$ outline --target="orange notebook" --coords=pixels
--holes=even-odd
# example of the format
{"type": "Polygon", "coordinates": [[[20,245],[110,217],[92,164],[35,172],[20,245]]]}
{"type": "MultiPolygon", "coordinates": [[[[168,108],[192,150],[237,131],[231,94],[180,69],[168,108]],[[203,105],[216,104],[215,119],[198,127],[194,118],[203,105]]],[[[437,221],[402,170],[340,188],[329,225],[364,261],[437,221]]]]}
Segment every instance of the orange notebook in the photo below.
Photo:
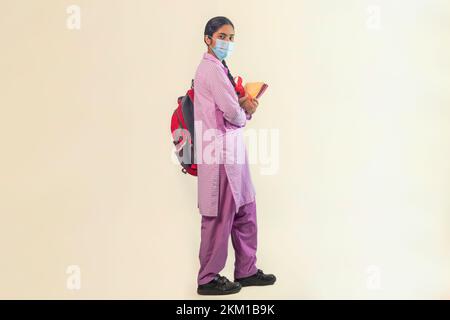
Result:
{"type": "Polygon", "coordinates": [[[266,83],[262,82],[248,82],[250,83],[246,83],[244,87],[245,89],[252,98],[254,98],[258,99],[264,93],[268,86],[266,83]]]}

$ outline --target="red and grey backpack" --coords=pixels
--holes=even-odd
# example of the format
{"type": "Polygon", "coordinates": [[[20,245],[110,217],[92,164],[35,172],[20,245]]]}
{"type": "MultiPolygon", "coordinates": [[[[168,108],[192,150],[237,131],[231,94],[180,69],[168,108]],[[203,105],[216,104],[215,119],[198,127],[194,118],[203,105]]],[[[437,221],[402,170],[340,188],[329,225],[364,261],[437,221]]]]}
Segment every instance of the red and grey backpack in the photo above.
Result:
{"type": "MultiPolygon", "coordinates": [[[[177,97],[178,105],[172,114],[171,123],[171,130],[174,146],[175,144],[175,153],[182,167],[181,171],[186,174],[187,173],[194,176],[197,176],[197,166],[195,152],[194,109],[194,80],[192,80],[191,87],[184,96],[177,97]]],[[[239,98],[245,96],[245,90],[242,84],[242,78],[238,76],[235,88],[237,94],[239,98]]]]}

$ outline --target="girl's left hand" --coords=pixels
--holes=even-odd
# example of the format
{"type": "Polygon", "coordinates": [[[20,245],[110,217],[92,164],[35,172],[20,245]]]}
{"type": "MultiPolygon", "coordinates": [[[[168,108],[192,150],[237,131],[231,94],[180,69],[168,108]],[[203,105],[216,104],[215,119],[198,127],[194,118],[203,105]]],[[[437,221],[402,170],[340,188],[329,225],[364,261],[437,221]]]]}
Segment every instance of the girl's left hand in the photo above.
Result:
{"type": "Polygon", "coordinates": [[[242,106],[248,114],[253,114],[256,110],[257,106],[258,108],[259,103],[257,99],[249,97],[243,104],[242,106]]]}
{"type": "Polygon", "coordinates": [[[245,104],[248,99],[251,99],[249,95],[246,92],[245,96],[244,96],[241,98],[239,98],[239,104],[242,108],[244,104],[244,102],[245,104]]]}

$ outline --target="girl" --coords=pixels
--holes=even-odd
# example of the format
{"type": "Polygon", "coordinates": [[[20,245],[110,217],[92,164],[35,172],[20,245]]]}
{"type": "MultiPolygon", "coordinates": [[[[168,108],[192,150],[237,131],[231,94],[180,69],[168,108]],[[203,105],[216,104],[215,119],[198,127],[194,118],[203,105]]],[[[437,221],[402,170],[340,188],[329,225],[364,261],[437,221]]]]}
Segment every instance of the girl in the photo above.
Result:
{"type": "Polygon", "coordinates": [[[224,59],[230,55],[234,46],[234,26],[230,20],[225,17],[215,17],[207,22],[204,33],[204,40],[207,48],[197,69],[194,80],[194,108],[196,151],[198,174],[198,206],[202,219],[201,223],[200,268],[198,275],[198,294],[207,295],[216,295],[236,293],[244,286],[272,285],[276,279],[274,275],[266,274],[256,267],[257,229],[255,191],[251,178],[248,163],[247,152],[243,139],[243,129],[247,120],[250,120],[258,105],[258,101],[246,95],[239,100],[235,90],[235,82],[224,59]],[[230,234],[235,254],[234,283],[219,274],[226,264],[228,244],[230,234]]]}

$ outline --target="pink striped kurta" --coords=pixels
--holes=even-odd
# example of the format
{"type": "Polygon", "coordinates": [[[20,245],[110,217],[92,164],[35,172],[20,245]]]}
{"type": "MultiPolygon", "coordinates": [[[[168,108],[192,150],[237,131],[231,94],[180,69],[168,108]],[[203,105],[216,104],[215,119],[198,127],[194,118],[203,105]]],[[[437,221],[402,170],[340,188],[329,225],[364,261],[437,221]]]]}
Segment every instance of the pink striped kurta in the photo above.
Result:
{"type": "Polygon", "coordinates": [[[201,216],[217,216],[219,208],[219,164],[223,163],[235,204],[236,213],[241,206],[255,201],[255,189],[251,177],[248,162],[247,152],[243,137],[243,132],[246,122],[252,118],[240,106],[234,88],[227,76],[227,68],[213,55],[206,51],[197,69],[194,80],[194,111],[196,158],[198,166],[198,206],[201,216]]]}

